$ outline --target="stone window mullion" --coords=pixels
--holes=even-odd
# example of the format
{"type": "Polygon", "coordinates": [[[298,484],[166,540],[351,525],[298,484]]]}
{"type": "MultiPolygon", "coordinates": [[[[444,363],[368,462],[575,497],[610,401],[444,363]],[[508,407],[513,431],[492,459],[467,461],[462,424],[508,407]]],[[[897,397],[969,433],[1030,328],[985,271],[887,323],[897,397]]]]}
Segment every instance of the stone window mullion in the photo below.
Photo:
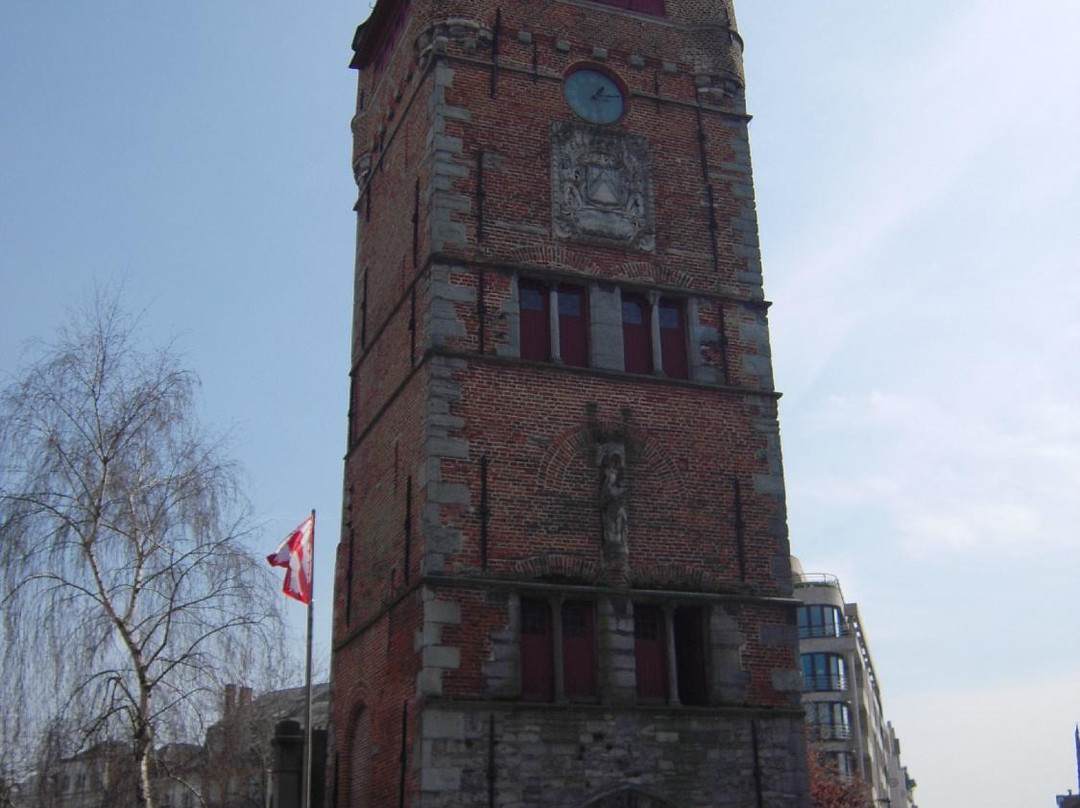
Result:
{"type": "Polygon", "coordinates": [[[554,282],[549,288],[549,321],[550,351],[553,362],[558,363],[562,361],[560,349],[558,284],[554,282]]]}
{"type": "Polygon", "coordinates": [[[554,698],[556,703],[563,703],[567,701],[565,694],[565,680],[562,609],[565,598],[561,596],[555,596],[549,599],[552,616],[552,627],[554,690],[554,698]]]}
{"type": "Polygon", "coordinates": [[[660,334],[660,313],[659,309],[660,295],[658,291],[652,291],[647,294],[650,310],[651,351],[653,368],[656,375],[664,375],[660,334]]]}
{"type": "Polygon", "coordinates": [[[668,681],[668,701],[671,706],[681,706],[678,684],[678,668],[677,664],[674,625],[674,605],[666,604],[663,606],[664,624],[664,633],[666,645],[666,654],[668,681]]]}

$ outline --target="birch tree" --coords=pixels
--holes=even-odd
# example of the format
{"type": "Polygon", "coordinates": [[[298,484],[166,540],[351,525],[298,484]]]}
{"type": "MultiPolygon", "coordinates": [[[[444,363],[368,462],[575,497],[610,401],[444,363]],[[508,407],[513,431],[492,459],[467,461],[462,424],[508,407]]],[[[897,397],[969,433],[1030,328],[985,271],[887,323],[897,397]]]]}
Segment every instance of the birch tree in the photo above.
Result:
{"type": "Polygon", "coordinates": [[[124,742],[131,749],[132,804],[153,808],[152,774],[155,745],[190,734],[206,709],[215,709],[222,682],[239,680],[279,632],[280,615],[265,563],[248,549],[250,513],[238,482],[238,469],[226,456],[222,442],[201,426],[194,409],[197,380],[171,349],[147,350],[140,343],[137,324],[116,298],[100,292],[0,397],[0,639],[5,642],[0,701],[19,706],[24,742],[35,726],[62,723],[73,751],[104,740],[124,742]]]}

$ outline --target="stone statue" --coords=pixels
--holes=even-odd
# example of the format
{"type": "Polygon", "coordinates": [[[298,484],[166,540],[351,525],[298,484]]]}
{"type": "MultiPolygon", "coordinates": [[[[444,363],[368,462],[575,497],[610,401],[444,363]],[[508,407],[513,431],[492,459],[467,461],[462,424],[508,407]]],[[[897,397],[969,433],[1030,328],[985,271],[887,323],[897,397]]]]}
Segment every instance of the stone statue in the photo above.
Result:
{"type": "Polygon", "coordinates": [[[604,547],[606,552],[620,556],[628,555],[628,516],[627,493],[624,476],[625,466],[624,460],[625,452],[622,445],[608,445],[599,447],[600,485],[600,505],[604,536],[604,547]]]}

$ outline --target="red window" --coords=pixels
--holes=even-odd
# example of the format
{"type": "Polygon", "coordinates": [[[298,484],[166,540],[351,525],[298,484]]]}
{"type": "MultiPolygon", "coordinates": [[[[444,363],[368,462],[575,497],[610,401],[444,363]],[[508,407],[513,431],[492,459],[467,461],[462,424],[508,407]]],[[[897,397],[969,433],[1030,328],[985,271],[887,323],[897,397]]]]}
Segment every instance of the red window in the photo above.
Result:
{"type": "Polygon", "coordinates": [[[564,695],[570,700],[588,699],[596,695],[596,669],[594,615],[593,604],[586,602],[565,602],[562,608],[562,639],[563,651],[564,695]]]}
{"type": "Polygon", "coordinates": [[[645,298],[639,295],[622,295],[622,315],[624,350],[624,368],[629,373],[647,374],[652,372],[650,308],[645,298]]]}
{"type": "Polygon", "coordinates": [[[709,703],[706,681],[704,617],[702,609],[695,607],[677,607],[674,613],[673,626],[678,688],[681,703],[689,705],[703,705],[709,703]]]}
{"type": "Polygon", "coordinates": [[[520,645],[522,698],[537,701],[554,701],[554,667],[551,611],[547,601],[522,599],[521,604],[521,641],[520,645]]]}
{"type": "Polygon", "coordinates": [[[687,345],[684,307],[681,301],[661,299],[659,306],[659,323],[662,363],[664,373],[668,378],[689,379],[687,355],[687,345]]]}
{"type": "Polygon", "coordinates": [[[602,4],[616,7],[640,13],[658,16],[665,16],[664,0],[592,0],[595,2],[602,4]]]}
{"type": "Polygon", "coordinates": [[[586,297],[583,287],[560,286],[558,290],[559,342],[561,358],[566,364],[583,367],[588,365],[588,330],[586,312],[586,297]]]}
{"type": "Polygon", "coordinates": [[[648,703],[665,703],[667,699],[667,663],[663,613],[660,607],[654,605],[634,604],[635,661],[638,701],[648,703]]]}
{"type": "Polygon", "coordinates": [[[522,358],[539,361],[550,361],[551,355],[549,304],[548,290],[541,284],[523,280],[519,284],[520,308],[520,345],[522,358]]]}

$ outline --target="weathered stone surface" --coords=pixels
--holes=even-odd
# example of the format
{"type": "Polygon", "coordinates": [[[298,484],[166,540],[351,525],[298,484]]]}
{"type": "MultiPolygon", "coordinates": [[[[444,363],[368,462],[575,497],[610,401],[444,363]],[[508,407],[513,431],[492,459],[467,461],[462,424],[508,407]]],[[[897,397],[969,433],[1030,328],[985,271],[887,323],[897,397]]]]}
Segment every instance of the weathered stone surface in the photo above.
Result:
{"type": "Polygon", "coordinates": [[[552,208],[555,235],[561,238],[590,240],[619,244],[649,251],[655,249],[655,228],[649,166],[649,142],[647,138],[614,130],[591,127],[563,121],[552,121],[551,126],[551,156],[552,208]]]}

